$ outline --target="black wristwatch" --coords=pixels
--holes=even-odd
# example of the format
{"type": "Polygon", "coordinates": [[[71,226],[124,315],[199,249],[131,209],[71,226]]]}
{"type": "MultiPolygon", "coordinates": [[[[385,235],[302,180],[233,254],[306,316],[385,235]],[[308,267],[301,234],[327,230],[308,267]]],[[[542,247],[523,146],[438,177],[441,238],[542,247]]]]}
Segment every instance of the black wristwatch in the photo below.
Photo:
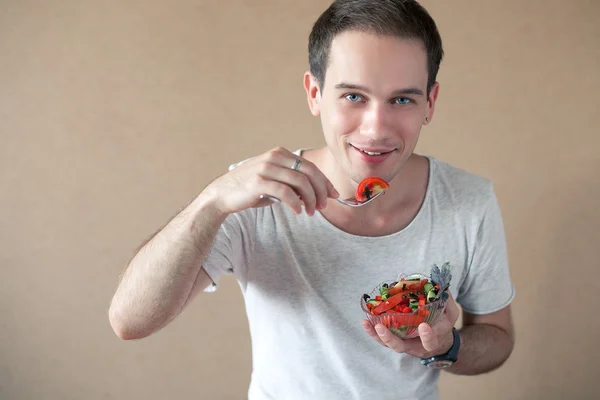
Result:
{"type": "Polygon", "coordinates": [[[438,369],[442,368],[446,368],[450,366],[457,361],[457,358],[460,346],[460,337],[458,331],[453,327],[453,344],[447,353],[441,355],[433,356],[429,358],[422,358],[420,363],[430,368],[434,368],[438,369]]]}

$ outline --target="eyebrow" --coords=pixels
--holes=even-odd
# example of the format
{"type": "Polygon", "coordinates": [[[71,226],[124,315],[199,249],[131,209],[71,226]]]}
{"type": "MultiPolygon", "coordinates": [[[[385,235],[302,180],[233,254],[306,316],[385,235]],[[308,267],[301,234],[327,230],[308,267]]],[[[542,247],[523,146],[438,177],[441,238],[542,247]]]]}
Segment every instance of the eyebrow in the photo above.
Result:
{"type": "MultiPolygon", "coordinates": [[[[396,89],[392,94],[393,96],[410,94],[415,95],[423,96],[424,94],[422,90],[415,87],[408,87],[410,88],[396,89]]],[[[335,85],[335,89],[346,89],[359,90],[364,92],[370,95],[370,90],[365,87],[360,85],[342,82],[335,85]]]]}

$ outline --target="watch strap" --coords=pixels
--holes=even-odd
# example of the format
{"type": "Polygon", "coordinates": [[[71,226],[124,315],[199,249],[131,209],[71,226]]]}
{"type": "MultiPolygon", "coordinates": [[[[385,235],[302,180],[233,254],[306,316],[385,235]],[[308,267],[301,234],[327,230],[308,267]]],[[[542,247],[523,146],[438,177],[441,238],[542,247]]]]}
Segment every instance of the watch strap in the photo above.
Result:
{"type": "Polygon", "coordinates": [[[452,329],[453,337],[453,343],[450,349],[444,354],[434,356],[427,358],[421,358],[421,364],[428,366],[427,365],[433,362],[440,361],[449,361],[452,363],[457,361],[458,354],[460,347],[460,336],[457,329],[453,327],[452,329]]]}

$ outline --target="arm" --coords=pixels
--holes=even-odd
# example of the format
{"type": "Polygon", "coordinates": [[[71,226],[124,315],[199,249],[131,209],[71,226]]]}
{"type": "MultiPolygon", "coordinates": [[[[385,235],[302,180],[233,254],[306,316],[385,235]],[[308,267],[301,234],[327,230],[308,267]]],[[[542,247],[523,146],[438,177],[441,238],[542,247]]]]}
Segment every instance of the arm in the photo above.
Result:
{"type": "Polygon", "coordinates": [[[328,197],[335,198],[338,194],[331,183],[315,165],[305,159],[298,170],[290,169],[298,157],[281,147],[254,158],[217,179],[206,187],[196,199],[140,248],[128,265],[113,297],[109,311],[109,321],[117,336],[123,339],[137,339],[145,337],[164,327],[177,316],[195,295],[207,287],[212,281],[202,266],[213,245],[219,229],[228,215],[253,207],[261,207],[271,203],[267,200],[261,200],[259,194],[265,194],[276,197],[295,212],[300,214],[303,204],[308,215],[314,215],[315,209],[322,209],[328,197]]]}
{"type": "MultiPolygon", "coordinates": [[[[510,280],[503,223],[499,206],[493,191],[493,187],[489,186],[488,200],[477,231],[472,261],[465,279],[458,291],[463,311],[463,326],[459,332],[461,339],[458,361],[445,370],[458,375],[474,375],[489,372],[501,366],[511,354],[514,344],[514,332],[510,306],[489,314],[473,314],[463,310],[475,310],[495,309],[500,304],[504,304],[514,291],[510,280]]],[[[397,352],[407,353],[416,357],[427,358],[445,353],[452,347],[453,339],[452,329],[460,314],[458,307],[451,295],[443,317],[433,328],[423,322],[419,327],[419,338],[403,340],[393,335],[384,325],[373,326],[366,320],[362,322],[365,331],[379,343],[397,352]]]]}
{"type": "MultiPolygon", "coordinates": [[[[501,310],[487,315],[477,315],[463,312],[463,326],[460,330],[461,345],[458,355],[458,361],[444,371],[459,375],[475,375],[489,372],[501,366],[508,358],[512,351],[514,344],[514,331],[512,322],[510,305],[501,310]]],[[[451,297],[444,315],[433,328],[423,322],[419,327],[419,337],[411,339],[403,340],[395,336],[383,325],[379,324],[375,327],[367,320],[362,321],[363,329],[380,344],[400,353],[406,353],[421,358],[427,358],[432,356],[446,353],[451,347],[453,343],[452,328],[457,320],[459,313],[458,307],[451,297]]]]}
{"type": "Polygon", "coordinates": [[[117,336],[125,340],[143,338],[162,328],[180,313],[191,297],[192,289],[196,292],[205,288],[212,282],[201,266],[214,240],[220,226],[226,216],[218,211],[211,194],[205,192],[196,198],[193,202],[143,245],[130,262],[122,277],[109,309],[109,321],[117,336]]]}
{"type": "Polygon", "coordinates": [[[514,346],[515,338],[510,305],[501,310],[487,315],[477,315],[463,312],[463,326],[460,330],[461,346],[458,355],[458,361],[445,371],[459,375],[475,375],[490,372],[500,367],[509,358],[514,346]]]}

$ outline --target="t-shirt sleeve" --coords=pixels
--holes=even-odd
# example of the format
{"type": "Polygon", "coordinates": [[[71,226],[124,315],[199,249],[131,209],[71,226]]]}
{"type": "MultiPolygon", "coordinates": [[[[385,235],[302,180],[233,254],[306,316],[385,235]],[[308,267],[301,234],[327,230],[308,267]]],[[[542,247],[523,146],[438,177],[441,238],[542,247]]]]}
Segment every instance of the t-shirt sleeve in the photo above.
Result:
{"type": "MultiPolygon", "coordinates": [[[[203,292],[212,292],[216,291],[220,279],[223,275],[232,274],[241,275],[246,271],[248,254],[250,253],[251,237],[248,233],[253,225],[252,217],[256,213],[251,209],[239,213],[231,214],[225,219],[218,232],[215,241],[202,265],[203,268],[212,280],[212,284],[205,288],[203,292]]],[[[250,160],[249,158],[233,164],[228,167],[228,171],[231,171],[240,165],[250,160]]]]}
{"type": "MultiPolygon", "coordinates": [[[[214,292],[217,288],[219,282],[222,276],[234,274],[239,279],[244,276],[247,268],[247,260],[249,252],[250,240],[248,236],[248,225],[250,222],[247,215],[237,214],[230,214],[225,220],[219,229],[214,242],[209,252],[202,265],[204,269],[211,279],[213,283],[203,290],[206,292],[214,292]]],[[[248,214],[252,211],[248,210],[243,214],[248,214]]]]}
{"type": "Polygon", "coordinates": [[[500,208],[492,186],[491,191],[480,223],[477,232],[473,248],[473,254],[466,277],[460,288],[456,301],[460,304],[464,311],[475,314],[485,314],[497,311],[505,307],[511,303],[515,295],[515,290],[510,275],[504,226],[500,208]]]}

